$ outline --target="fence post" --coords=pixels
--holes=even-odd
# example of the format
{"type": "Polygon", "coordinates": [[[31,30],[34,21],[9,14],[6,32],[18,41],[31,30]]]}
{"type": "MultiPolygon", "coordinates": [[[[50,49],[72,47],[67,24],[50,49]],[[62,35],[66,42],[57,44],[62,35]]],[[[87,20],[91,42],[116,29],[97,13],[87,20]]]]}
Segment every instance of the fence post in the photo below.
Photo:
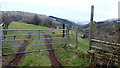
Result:
{"type": "MultiPolygon", "coordinates": [[[[2,32],[2,26],[0,26],[0,47],[2,47],[2,42],[3,44],[2,40],[3,39],[2,35],[3,37],[2,32]]],[[[2,48],[0,51],[0,68],[2,65],[2,48]]]]}
{"type": "Polygon", "coordinates": [[[91,55],[90,60],[90,64],[91,66],[95,66],[96,65],[95,62],[96,64],[95,57],[95,51],[94,50],[92,51],[91,49],[92,43],[91,39],[93,39],[96,33],[96,23],[97,22],[93,21],[94,15],[94,6],[92,4],[91,9],[91,13],[90,24],[89,37],[89,47],[90,45],[89,50],[93,52],[91,55]]]}
{"type": "MultiPolygon", "coordinates": [[[[65,37],[65,30],[63,30],[63,37],[65,37]]],[[[63,29],[65,29],[65,24],[63,24],[63,29]]]]}
{"type": "Polygon", "coordinates": [[[72,32],[74,29],[74,25],[72,25],[72,32]]]}
{"type": "Polygon", "coordinates": [[[94,11],[94,6],[92,4],[91,9],[91,14],[90,23],[89,28],[90,26],[89,33],[89,48],[90,46],[89,50],[91,50],[91,40],[93,37],[92,33],[93,31],[93,23],[94,11]]]}
{"type": "Polygon", "coordinates": [[[67,38],[65,46],[66,45],[67,45],[69,41],[69,29],[67,27],[66,33],[67,37],[66,35],[67,38]]]}
{"type": "MultiPolygon", "coordinates": [[[[119,0],[118,7],[118,23],[117,21],[118,25],[117,27],[118,29],[118,38],[117,43],[120,43],[120,2],[119,0]]],[[[118,63],[120,67],[120,54],[118,57],[118,63]]],[[[120,49],[117,51],[120,52],[120,49]]]]}
{"type": "Polygon", "coordinates": [[[78,26],[76,26],[76,49],[78,46],[78,26]]]}
{"type": "Polygon", "coordinates": [[[67,31],[66,33],[68,34],[66,34],[68,39],[69,39],[69,29],[70,31],[69,25],[66,27],[67,31]]]}
{"type": "Polygon", "coordinates": [[[39,40],[40,38],[40,30],[38,30],[38,35],[39,33],[38,38],[39,40]]]}
{"type": "Polygon", "coordinates": [[[64,33],[63,31],[63,37],[66,37],[65,41],[65,45],[62,47],[65,48],[68,43],[69,38],[68,37],[68,29],[64,30],[63,28],[64,33]]]}

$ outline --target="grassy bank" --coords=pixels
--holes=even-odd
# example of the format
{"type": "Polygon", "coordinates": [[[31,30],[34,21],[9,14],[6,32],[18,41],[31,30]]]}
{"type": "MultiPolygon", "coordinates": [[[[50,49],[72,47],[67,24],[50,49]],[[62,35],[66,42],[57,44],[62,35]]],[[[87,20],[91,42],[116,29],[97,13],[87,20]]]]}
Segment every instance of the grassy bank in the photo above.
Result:
{"type": "MultiPolygon", "coordinates": [[[[75,45],[75,33],[74,31],[70,31],[70,38],[69,38],[67,46],[64,48],[60,48],[62,47],[65,45],[54,45],[53,44],[54,48],[59,48],[61,49],[59,50],[55,50],[56,54],[56,55],[58,59],[64,67],[65,66],[87,66],[89,63],[89,59],[88,59],[86,51],[87,51],[89,47],[88,46],[88,41],[85,39],[80,38],[81,34],[78,34],[78,45],[79,43],[78,48],[75,47],[76,43],[75,45]]],[[[23,59],[21,61],[19,65],[22,66],[51,66],[51,63],[49,58],[48,53],[47,51],[40,51],[42,52],[28,53],[27,53],[23,59]]],[[[36,26],[31,24],[27,24],[18,22],[12,22],[14,23],[10,24],[9,29],[51,29],[46,27],[40,26],[36,26]]],[[[14,34],[35,34],[38,32],[34,31],[20,31],[14,32],[16,31],[14,31],[8,32],[9,35],[14,34]]],[[[47,47],[45,46],[30,46],[26,49],[27,51],[36,50],[44,49],[47,47]]],[[[3,46],[20,46],[20,45],[22,41],[19,41],[15,42],[7,42],[3,43],[6,44],[3,46]]],[[[45,44],[44,41],[45,40],[31,40],[33,41],[28,41],[30,42],[29,45],[36,44],[45,44]]],[[[9,61],[14,57],[14,55],[10,55],[10,56],[3,57],[3,64],[5,64],[9,61]]],[[[17,50],[17,48],[12,48],[8,49],[4,49],[3,51],[4,53],[9,52],[7,53],[12,52],[13,52],[17,50]]],[[[28,37],[26,36],[20,36],[16,37],[16,39],[22,39],[28,37]]],[[[55,42],[61,42],[66,40],[63,39],[61,40],[52,40],[55,42]]],[[[44,32],[40,32],[43,33],[53,33],[50,31],[42,31],[44,32]]],[[[39,37],[38,36],[33,36],[30,38],[34,39],[39,37]]],[[[54,31],[52,32],[58,33],[62,32],[60,31],[54,31]]],[[[13,37],[8,37],[5,39],[13,39],[13,37]]],[[[60,37],[63,35],[56,35],[60,37]]],[[[55,34],[54,38],[56,36],[55,34]]],[[[40,36],[43,37],[45,36],[40,36]]]]}

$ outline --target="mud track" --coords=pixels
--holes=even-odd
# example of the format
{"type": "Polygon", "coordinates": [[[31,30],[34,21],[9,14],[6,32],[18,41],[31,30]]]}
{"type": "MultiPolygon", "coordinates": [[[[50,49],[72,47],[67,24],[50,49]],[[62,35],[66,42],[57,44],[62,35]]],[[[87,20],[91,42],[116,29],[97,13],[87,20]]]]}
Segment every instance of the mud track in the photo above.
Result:
{"type": "MultiPolygon", "coordinates": [[[[8,63],[6,66],[18,66],[18,65],[20,61],[21,60],[25,57],[25,53],[21,53],[23,54],[15,54],[15,57],[9,62],[8,63]]],[[[24,52],[25,51],[27,46],[29,43],[27,40],[23,40],[21,44],[21,48],[20,46],[19,49],[18,48],[17,52],[24,52]]],[[[31,39],[31,35],[30,34],[27,38],[29,39],[30,37],[31,39]]]]}
{"type": "MultiPolygon", "coordinates": [[[[49,54],[49,57],[52,65],[50,65],[54,68],[62,68],[62,66],[60,62],[58,60],[55,54],[54,50],[48,50],[49,54]]],[[[52,43],[52,39],[45,39],[45,41],[44,39],[47,49],[53,49],[53,46],[49,44],[52,43]]],[[[49,35],[45,35],[44,34],[45,38],[53,38],[49,35]]]]}
{"type": "MultiPolygon", "coordinates": [[[[63,68],[61,64],[58,60],[55,54],[54,50],[48,50],[49,55],[48,53],[51,63],[51,66],[54,68],[63,68]]],[[[8,64],[4,66],[6,67],[7,66],[18,66],[19,62],[20,64],[20,60],[21,60],[25,57],[25,53],[21,53],[23,54],[15,54],[15,56],[11,61],[7,63],[8,64]]],[[[23,41],[22,42],[21,47],[18,47],[20,48],[16,51],[19,52],[24,52],[25,51],[27,46],[29,43],[29,41],[25,40],[23,41]]],[[[52,43],[52,39],[45,39],[45,41],[44,39],[47,49],[53,49],[53,46],[49,44],[52,43]]],[[[44,34],[45,38],[53,38],[49,35],[45,35],[44,34]]],[[[30,36],[27,37],[28,39],[32,37],[30,36]]]]}

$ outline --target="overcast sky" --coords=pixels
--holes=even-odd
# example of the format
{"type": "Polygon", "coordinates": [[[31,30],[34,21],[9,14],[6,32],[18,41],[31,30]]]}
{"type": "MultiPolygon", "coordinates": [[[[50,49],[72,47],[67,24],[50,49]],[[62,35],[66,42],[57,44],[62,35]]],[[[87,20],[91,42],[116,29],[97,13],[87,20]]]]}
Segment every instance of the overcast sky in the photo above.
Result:
{"type": "Polygon", "coordinates": [[[3,11],[25,11],[35,13],[41,14],[50,15],[58,17],[63,18],[74,21],[81,21],[81,22],[85,21],[89,21],[90,19],[90,13],[91,5],[94,5],[95,7],[95,11],[94,20],[97,21],[108,19],[115,18],[119,17],[118,16],[118,1],[120,0],[1,0],[1,7],[3,11]]]}

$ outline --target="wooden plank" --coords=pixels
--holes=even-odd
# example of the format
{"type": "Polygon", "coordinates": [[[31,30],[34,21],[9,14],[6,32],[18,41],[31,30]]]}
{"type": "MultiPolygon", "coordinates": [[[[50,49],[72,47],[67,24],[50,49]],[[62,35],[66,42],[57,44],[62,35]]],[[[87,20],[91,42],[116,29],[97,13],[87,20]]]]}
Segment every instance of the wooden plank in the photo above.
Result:
{"type": "Polygon", "coordinates": [[[99,50],[106,53],[111,53],[119,56],[120,54],[120,53],[119,53],[115,51],[111,51],[110,49],[97,47],[98,46],[92,46],[90,47],[96,50],[99,50]]]}
{"type": "Polygon", "coordinates": [[[120,48],[118,47],[110,46],[105,44],[97,43],[93,42],[91,46],[95,46],[100,48],[104,50],[113,51],[114,52],[118,52],[118,51],[120,48]]]}
{"type": "Polygon", "coordinates": [[[118,43],[113,43],[105,41],[93,39],[90,40],[93,42],[95,42],[105,44],[110,45],[119,46],[120,48],[120,44],[118,43]]]}
{"type": "MultiPolygon", "coordinates": [[[[98,61],[100,59],[108,61],[110,61],[112,63],[118,63],[118,59],[117,61],[118,55],[115,55],[110,53],[106,53],[99,50],[94,49],[90,49],[92,50],[88,51],[88,54],[89,52],[92,57],[91,58],[92,60],[91,60],[93,64],[93,61],[96,63],[96,61],[98,61]]],[[[103,62],[101,61],[103,64],[104,62],[103,60],[103,62]]]]}
{"type": "Polygon", "coordinates": [[[105,55],[107,57],[111,56],[116,58],[116,60],[119,56],[120,55],[116,55],[109,52],[104,52],[100,50],[94,49],[92,49],[88,51],[88,53],[93,54],[93,53],[96,54],[105,55]]]}
{"type": "MultiPolygon", "coordinates": [[[[115,66],[118,65],[115,63],[119,63],[117,61],[113,59],[109,59],[105,57],[105,58],[96,57],[96,64],[103,66],[101,65],[115,66]],[[110,65],[108,65],[108,64],[109,64],[110,65]]],[[[109,68],[110,67],[108,67],[108,68],[109,68]]]]}
{"type": "Polygon", "coordinates": [[[116,60],[118,57],[119,56],[111,53],[107,53],[97,50],[96,49],[95,53],[101,55],[105,55],[103,56],[110,58],[108,57],[112,57],[110,56],[114,57],[116,60]]]}
{"type": "Polygon", "coordinates": [[[98,58],[102,58],[103,60],[107,60],[106,59],[115,63],[118,63],[117,57],[118,59],[119,57],[120,56],[109,53],[107,53],[97,50],[96,50],[95,56],[98,58]]]}
{"type": "MultiPolygon", "coordinates": [[[[102,61],[103,63],[105,59],[106,61],[107,59],[107,62],[113,63],[115,65],[117,62],[117,65],[119,61],[117,60],[118,56],[116,55],[112,55],[109,53],[107,54],[103,52],[98,52],[100,53],[96,52],[95,55],[96,60],[100,59],[104,60],[102,61]]],[[[101,63],[101,62],[100,62],[100,63],[101,63]]]]}

